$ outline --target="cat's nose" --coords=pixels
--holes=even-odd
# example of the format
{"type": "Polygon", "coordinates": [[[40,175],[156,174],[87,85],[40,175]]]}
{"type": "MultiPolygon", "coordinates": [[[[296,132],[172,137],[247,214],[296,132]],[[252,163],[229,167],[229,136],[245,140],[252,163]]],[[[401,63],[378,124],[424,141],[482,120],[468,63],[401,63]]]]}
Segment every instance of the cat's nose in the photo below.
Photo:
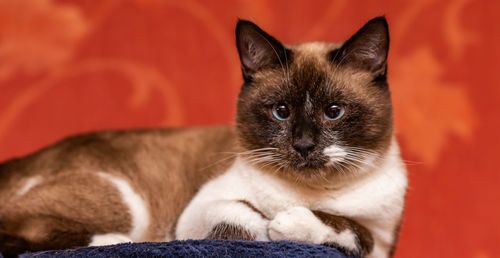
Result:
{"type": "Polygon", "coordinates": [[[309,154],[314,148],[315,146],[314,142],[311,138],[307,137],[303,137],[297,141],[293,144],[294,149],[301,154],[302,157],[306,158],[309,154]]]}

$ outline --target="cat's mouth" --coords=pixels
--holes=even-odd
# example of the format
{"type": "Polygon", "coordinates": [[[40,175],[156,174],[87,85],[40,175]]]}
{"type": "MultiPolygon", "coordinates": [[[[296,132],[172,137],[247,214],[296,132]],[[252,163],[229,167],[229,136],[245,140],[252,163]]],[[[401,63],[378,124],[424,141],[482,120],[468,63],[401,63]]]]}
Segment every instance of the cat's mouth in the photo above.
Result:
{"type": "Polygon", "coordinates": [[[324,162],[313,161],[309,160],[304,160],[306,161],[297,162],[299,163],[294,164],[295,169],[301,170],[302,169],[320,169],[324,167],[324,162]]]}
{"type": "Polygon", "coordinates": [[[327,162],[327,160],[323,158],[316,155],[309,155],[311,156],[305,158],[301,156],[297,155],[290,159],[291,167],[296,170],[308,170],[312,169],[315,170],[325,168],[325,166],[327,162]]]}
{"type": "Polygon", "coordinates": [[[316,170],[325,168],[327,166],[328,158],[316,155],[311,155],[307,157],[304,157],[300,155],[294,155],[294,153],[284,153],[275,148],[263,148],[258,151],[259,152],[250,150],[242,153],[244,158],[250,163],[258,167],[273,169],[278,170],[289,170],[294,171],[301,172],[301,170],[316,170]]]}

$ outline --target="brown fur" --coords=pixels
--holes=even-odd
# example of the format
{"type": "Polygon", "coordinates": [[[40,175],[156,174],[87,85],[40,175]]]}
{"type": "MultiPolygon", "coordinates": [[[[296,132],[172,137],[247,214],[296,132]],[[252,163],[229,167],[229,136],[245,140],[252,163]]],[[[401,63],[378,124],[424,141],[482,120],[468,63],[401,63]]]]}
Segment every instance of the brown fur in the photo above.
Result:
{"type": "Polygon", "coordinates": [[[220,223],[222,224],[217,224],[212,230],[207,238],[208,239],[212,239],[235,240],[244,240],[251,241],[255,240],[255,236],[253,235],[247,230],[241,226],[227,224],[225,223],[220,223]]]}
{"type": "Polygon", "coordinates": [[[128,131],[112,131],[72,137],[23,159],[15,159],[2,164],[0,168],[0,216],[0,239],[8,239],[13,244],[1,244],[0,252],[11,253],[48,249],[60,249],[87,245],[92,235],[110,232],[125,233],[130,230],[131,218],[116,189],[103,179],[97,176],[96,172],[103,172],[117,175],[127,180],[132,187],[146,200],[151,218],[149,229],[143,241],[160,241],[173,238],[174,226],[177,218],[194,194],[206,181],[220,173],[231,163],[233,156],[225,153],[237,150],[238,146],[233,129],[228,127],[216,127],[212,128],[150,130],[128,131]],[[26,179],[36,175],[42,178],[41,183],[22,196],[18,195],[17,190],[25,183],[26,179]],[[25,245],[25,249],[17,247],[13,243],[25,245]]]}
{"type": "MultiPolygon", "coordinates": [[[[345,250],[345,247],[342,251],[350,255],[355,256],[360,256],[362,257],[370,253],[373,248],[374,242],[373,238],[370,232],[365,228],[359,224],[352,220],[348,219],[344,217],[332,215],[324,212],[318,211],[312,211],[322,222],[331,227],[338,233],[339,233],[345,230],[349,230],[353,232],[357,237],[357,241],[356,245],[358,246],[357,250],[345,250]]],[[[343,248],[333,243],[325,243],[325,245],[332,246],[338,248],[343,248]]]]}
{"type": "MultiPolygon", "coordinates": [[[[237,126],[239,135],[243,145],[247,149],[254,149],[272,146],[279,149],[274,151],[284,156],[281,161],[288,165],[279,169],[282,174],[293,182],[299,181],[312,187],[321,186],[324,179],[334,180],[340,174],[334,168],[325,167],[326,159],[320,152],[326,146],[321,144],[335,142],[326,132],[335,128],[335,132],[344,132],[340,140],[350,147],[359,147],[376,151],[382,154],[386,152],[390,143],[392,135],[392,109],[389,90],[385,81],[374,81],[374,76],[370,72],[339,64],[335,61],[328,60],[330,52],[338,50],[339,45],[330,43],[308,43],[295,46],[288,46],[291,52],[287,58],[288,64],[283,67],[277,67],[257,72],[253,75],[252,80],[244,85],[240,94],[238,105],[237,126]],[[303,167],[298,163],[304,161],[300,155],[291,148],[292,144],[289,140],[296,137],[294,133],[298,125],[304,126],[306,120],[312,120],[311,134],[324,139],[315,139],[318,146],[310,156],[310,166],[303,167]],[[269,110],[271,105],[280,101],[288,102],[290,106],[300,108],[305,105],[305,93],[309,93],[317,109],[311,110],[312,114],[301,110],[291,110],[297,115],[284,123],[276,122],[269,110]],[[333,100],[337,100],[345,105],[348,113],[345,118],[338,121],[327,121],[313,120],[321,117],[322,107],[328,105],[333,100]]],[[[281,164],[272,164],[266,167],[266,171],[275,172],[281,164]]]]}

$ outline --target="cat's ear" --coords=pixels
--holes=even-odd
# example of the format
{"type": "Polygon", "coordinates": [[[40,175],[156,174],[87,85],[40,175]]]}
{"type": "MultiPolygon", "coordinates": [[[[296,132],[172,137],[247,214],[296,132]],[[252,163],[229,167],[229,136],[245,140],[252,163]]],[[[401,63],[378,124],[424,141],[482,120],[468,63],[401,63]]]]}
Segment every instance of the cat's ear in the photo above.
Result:
{"type": "Polygon", "coordinates": [[[250,81],[253,74],[260,70],[274,66],[284,66],[287,59],[286,55],[288,51],[283,44],[265,32],[252,22],[244,20],[239,20],[236,27],[236,41],[242,67],[243,76],[246,81],[250,81]]]}
{"type": "Polygon", "coordinates": [[[340,49],[331,53],[331,57],[335,63],[351,65],[357,68],[369,71],[373,74],[375,78],[385,78],[387,67],[387,58],[389,46],[389,36],[388,25],[385,17],[376,17],[365,24],[361,29],[342,45],[340,49]]]}

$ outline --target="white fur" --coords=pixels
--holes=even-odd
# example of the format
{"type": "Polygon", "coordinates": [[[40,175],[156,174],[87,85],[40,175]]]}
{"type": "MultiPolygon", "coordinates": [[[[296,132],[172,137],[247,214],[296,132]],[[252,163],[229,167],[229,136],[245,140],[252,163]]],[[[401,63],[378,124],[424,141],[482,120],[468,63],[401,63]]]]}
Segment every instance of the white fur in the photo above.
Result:
{"type": "Polygon", "coordinates": [[[310,209],[303,207],[297,206],[278,213],[274,219],[270,222],[268,234],[271,240],[276,241],[283,240],[300,241],[312,244],[322,244],[328,242],[334,242],[353,250],[356,250],[356,237],[354,233],[347,229],[339,233],[338,233],[332,228],[326,225],[312,213],[310,209]]]}
{"type": "Polygon", "coordinates": [[[33,177],[28,178],[24,184],[19,190],[17,194],[19,195],[17,196],[22,196],[29,192],[32,188],[41,183],[41,178],[37,176],[33,177]]]}
{"type": "Polygon", "coordinates": [[[193,204],[188,206],[179,220],[176,230],[176,239],[202,239],[207,237],[210,232],[218,223],[223,222],[234,225],[245,225],[250,229],[252,229],[250,233],[254,235],[257,241],[268,241],[267,232],[268,221],[264,219],[258,214],[254,212],[246,205],[240,202],[236,201],[220,199],[216,200],[200,197],[193,204]]]}
{"type": "Polygon", "coordinates": [[[125,180],[109,174],[101,172],[99,172],[98,175],[112,183],[117,189],[120,193],[124,203],[128,206],[132,219],[132,228],[127,237],[134,241],[138,241],[142,239],[149,225],[150,218],[146,203],[144,201],[140,195],[133,190],[129,183],[125,180]]]}
{"type": "Polygon", "coordinates": [[[304,103],[304,110],[306,110],[306,112],[313,112],[314,108],[314,106],[311,100],[309,92],[306,92],[306,99],[304,103]]]}
{"type": "MultiPolygon", "coordinates": [[[[241,159],[237,159],[226,173],[207,183],[197,194],[184,211],[179,219],[176,232],[176,237],[181,239],[206,237],[208,233],[215,224],[222,222],[236,223],[254,231],[260,235],[266,235],[268,230],[263,228],[267,221],[250,209],[242,206],[234,207],[238,200],[247,200],[272,220],[270,224],[271,230],[270,236],[279,238],[277,232],[296,232],[303,237],[311,237],[302,230],[295,228],[303,225],[286,222],[293,227],[284,229],[275,224],[280,221],[288,221],[288,215],[282,213],[293,207],[301,206],[311,210],[316,210],[353,219],[372,232],[375,243],[374,249],[368,257],[386,257],[388,253],[393,240],[393,234],[402,213],[407,182],[405,169],[400,159],[397,143],[394,141],[382,165],[358,178],[342,184],[334,185],[333,190],[316,190],[300,187],[268,173],[264,173],[253,167],[241,159]],[[223,209],[221,201],[228,205],[228,209],[223,209]]],[[[319,229],[325,226],[308,217],[308,220],[319,233],[312,236],[315,242],[331,232],[326,229],[319,229]]],[[[350,233],[341,234],[330,236],[349,247],[350,233]]],[[[291,212],[291,216],[306,216],[291,212]]],[[[339,152],[333,148],[329,151],[339,152]]],[[[300,241],[307,242],[308,238],[300,241]]]]}
{"type": "Polygon", "coordinates": [[[121,243],[125,243],[132,242],[132,240],[127,236],[122,234],[118,234],[110,233],[111,234],[107,234],[95,235],[93,236],[89,245],[90,246],[101,246],[112,245],[121,243]]]}
{"type": "Polygon", "coordinates": [[[390,248],[394,236],[393,233],[403,210],[404,200],[407,184],[406,171],[404,165],[399,156],[399,149],[394,142],[386,156],[386,160],[377,170],[367,174],[362,179],[352,183],[335,193],[325,196],[323,200],[319,202],[315,208],[323,211],[348,217],[353,219],[370,230],[375,240],[375,244],[374,249],[369,257],[385,257],[390,248]]]}
{"type": "Polygon", "coordinates": [[[342,148],[335,145],[330,145],[332,146],[326,147],[323,151],[324,155],[330,158],[329,163],[330,164],[341,161],[347,156],[347,152],[343,149],[342,148]]]}

